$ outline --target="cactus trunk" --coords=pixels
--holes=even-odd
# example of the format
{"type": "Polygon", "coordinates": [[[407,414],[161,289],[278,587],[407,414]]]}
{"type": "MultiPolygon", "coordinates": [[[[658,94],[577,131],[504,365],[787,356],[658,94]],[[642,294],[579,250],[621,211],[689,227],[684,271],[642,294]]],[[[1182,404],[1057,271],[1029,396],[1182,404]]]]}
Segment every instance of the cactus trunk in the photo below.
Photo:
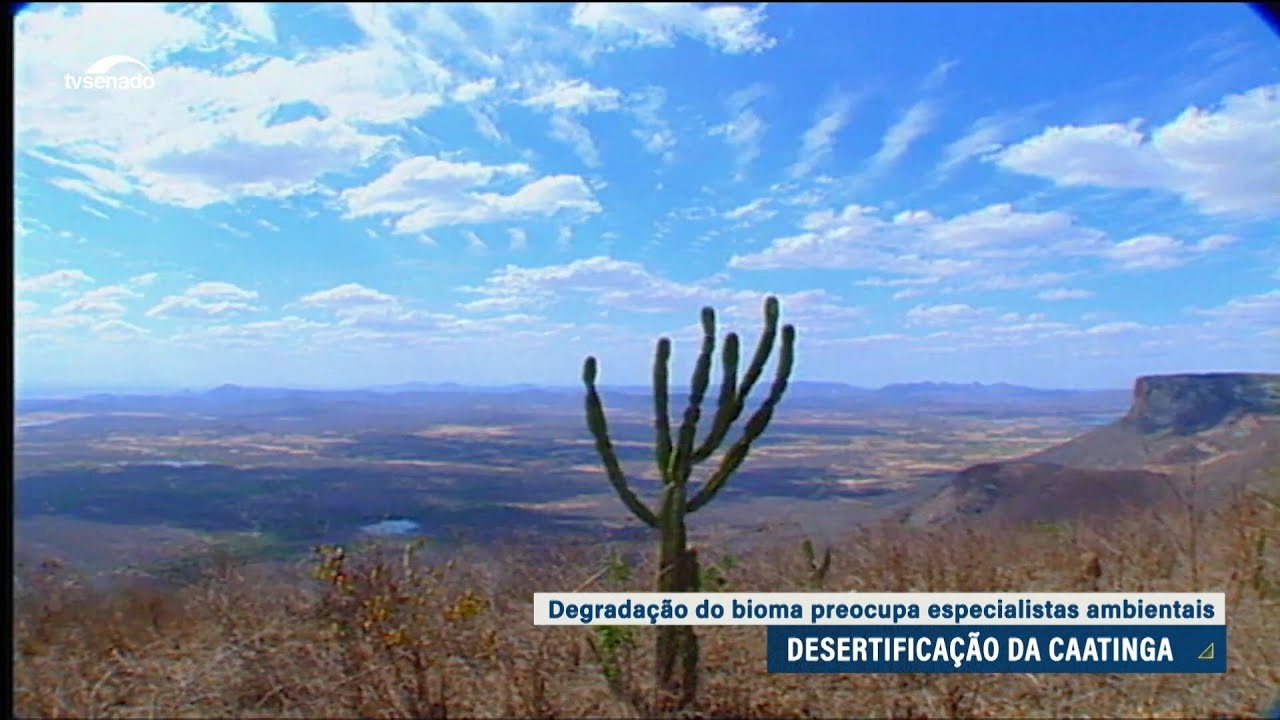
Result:
{"type": "MultiPolygon", "coordinates": [[[[658,704],[660,709],[668,710],[689,706],[696,698],[699,654],[698,640],[692,626],[665,626],[659,626],[656,648],[656,679],[660,696],[658,704]]],[[[683,484],[667,485],[663,509],[657,586],[658,592],[696,592],[699,588],[699,571],[696,551],[687,547],[684,505],[686,501],[683,484]]]]}
{"type": "MultiPolygon", "coordinates": [[[[697,443],[697,428],[710,378],[716,341],[714,311],[709,307],[702,310],[703,341],[693,374],[688,402],[674,443],[669,412],[669,379],[670,341],[664,337],[657,342],[653,367],[654,399],[655,461],[663,484],[661,505],[656,513],[637,496],[625,476],[613,447],[601,401],[595,383],[598,367],[594,356],[584,362],[583,380],[587,390],[585,405],[586,418],[608,478],[624,505],[641,521],[659,531],[659,565],[656,585],[659,592],[698,592],[701,576],[696,550],[688,548],[686,517],[711,501],[747,457],[752,443],[764,432],[786,388],[794,360],[795,329],[789,324],[781,328],[781,346],[773,384],[765,400],[744,426],[740,438],[724,451],[718,466],[690,497],[688,484],[694,466],[708,460],[716,452],[743,411],[748,395],[761,375],[778,338],[778,301],[771,296],[764,304],[765,327],[747,370],[739,382],[739,340],[735,333],[727,334],[722,350],[722,382],[712,425],[702,443],[697,443]]],[[[698,639],[691,626],[659,625],[656,643],[656,680],[659,696],[654,708],[666,711],[690,707],[696,700],[699,654],[698,639]]]]}

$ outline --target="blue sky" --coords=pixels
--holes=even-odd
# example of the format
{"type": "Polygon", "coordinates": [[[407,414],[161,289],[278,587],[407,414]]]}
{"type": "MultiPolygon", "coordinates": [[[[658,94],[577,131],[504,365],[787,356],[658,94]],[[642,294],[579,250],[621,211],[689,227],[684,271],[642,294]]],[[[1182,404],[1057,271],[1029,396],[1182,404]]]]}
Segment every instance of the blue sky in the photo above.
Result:
{"type": "Polygon", "coordinates": [[[200,387],[227,384],[349,387],[409,381],[576,384],[583,356],[600,356],[603,383],[644,384],[656,336],[675,337],[677,371],[688,372],[701,305],[718,307],[723,325],[755,337],[762,297],[775,292],[800,335],[796,378],[871,385],[918,380],[1008,382],[1051,387],[1127,387],[1139,373],[1280,368],[1280,40],[1245,4],[875,5],[378,5],[247,4],[38,5],[18,16],[16,34],[16,361],[20,387],[200,387]],[[150,74],[154,88],[67,88],[100,58],[128,56],[111,74],[150,74]]]}

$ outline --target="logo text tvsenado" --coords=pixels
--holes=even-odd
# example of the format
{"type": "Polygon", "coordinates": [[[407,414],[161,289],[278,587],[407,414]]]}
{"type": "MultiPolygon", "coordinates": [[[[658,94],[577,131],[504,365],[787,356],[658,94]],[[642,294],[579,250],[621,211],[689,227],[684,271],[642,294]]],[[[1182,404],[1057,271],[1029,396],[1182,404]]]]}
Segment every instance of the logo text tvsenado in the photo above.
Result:
{"type": "Polygon", "coordinates": [[[112,55],[101,59],[90,65],[83,74],[64,74],[64,87],[69,90],[147,90],[156,88],[155,79],[150,69],[140,61],[127,55],[112,55]],[[134,71],[131,75],[113,71],[122,66],[134,65],[134,71]]]}

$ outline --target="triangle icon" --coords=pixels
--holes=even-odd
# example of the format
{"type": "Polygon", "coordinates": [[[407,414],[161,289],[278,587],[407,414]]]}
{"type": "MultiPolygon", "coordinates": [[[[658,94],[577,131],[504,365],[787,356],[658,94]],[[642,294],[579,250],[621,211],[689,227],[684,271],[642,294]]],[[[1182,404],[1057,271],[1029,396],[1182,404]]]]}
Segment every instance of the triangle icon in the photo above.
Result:
{"type": "Polygon", "coordinates": [[[1214,659],[1214,654],[1215,644],[1211,643],[1199,654],[1198,659],[1203,660],[1210,660],[1214,659]]]}

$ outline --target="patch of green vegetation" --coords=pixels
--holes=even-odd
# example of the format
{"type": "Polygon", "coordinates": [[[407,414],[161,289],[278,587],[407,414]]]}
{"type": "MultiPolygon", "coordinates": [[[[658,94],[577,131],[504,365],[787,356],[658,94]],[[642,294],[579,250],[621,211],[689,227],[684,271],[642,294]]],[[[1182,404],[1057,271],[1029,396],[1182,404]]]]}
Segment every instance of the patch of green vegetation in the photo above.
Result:
{"type": "Polygon", "coordinates": [[[133,569],[160,579],[180,584],[195,582],[209,571],[221,567],[256,562],[290,559],[298,555],[303,548],[297,543],[271,533],[257,532],[228,532],[211,535],[206,545],[194,551],[158,561],[137,565],[133,569]]]}
{"type": "Polygon", "coordinates": [[[737,559],[730,555],[724,555],[719,558],[715,564],[703,567],[700,582],[701,591],[712,592],[726,591],[730,585],[727,573],[739,565],[737,559]]]}
{"type": "Polygon", "coordinates": [[[1034,523],[1034,528],[1038,531],[1050,534],[1062,535],[1071,533],[1071,524],[1066,522],[1042,521],[1038,521],[1034,523]]]}

